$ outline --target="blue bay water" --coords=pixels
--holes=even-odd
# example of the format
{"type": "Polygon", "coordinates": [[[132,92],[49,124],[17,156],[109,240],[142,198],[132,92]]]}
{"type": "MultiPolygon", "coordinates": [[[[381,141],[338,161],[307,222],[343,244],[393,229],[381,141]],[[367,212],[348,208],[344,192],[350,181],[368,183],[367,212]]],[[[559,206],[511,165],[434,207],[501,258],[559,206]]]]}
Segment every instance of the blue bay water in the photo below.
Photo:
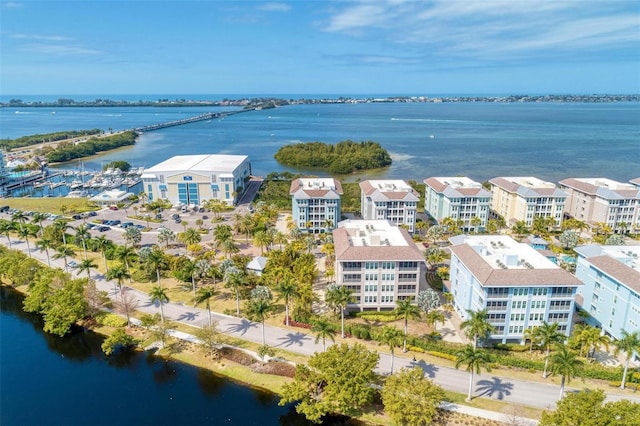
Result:
{"type": "MultiPolygon", "coordinates": [[[[22,296],[7,288],[0,286],[0,356],[0,425],[145,425],[254,425],[258,426],[283,425],[307,426],[311,425],[290,406],[278,406],[278,397],[270,393],[241,386],[207,371],[150,355],[137,353],[106,358],[100,350],[101,337],[92,333],[76,332],[63,338],[41,332],[42,323],[37,316],[22,312],[22,296]]],[[[327,424],[344,425],[355,424],[344,418],[327,419],[327,424]]]]}
{"type": "MultiPolygon", "coordinates": [[[[587,177],[602,176],[625,182],[640,175],[640,103],[476,103],[381,103],[293,105],[267,110],[247,112],[208,122],[201,122],[144,133],[135,146],[93,157],[84,167],[99,169],[104,161],[125,160],[137,166],[151,166],[174,155],[210,153],[245,154],[250,156],[254,175],[264,175],[273,171],[289,170],[295,172],[305,171],[282,167],[272,157],[283,144],[311,141],[336,143],[342,140],[372,140],[380,143],[393,155],[393,164],[385,169],[352,176],[351,180],[373,178],[423,179],[430,176],[448,176],[465,175],[481,181],[497,176],[534,176],[554,182],[567,177],[587,177]]],[[[117,130],[178,119],[227,108],[193,107],[104,107],[100,108],[21,108],[17,110],[0,109],[0,137],[12,137],[63,130],[97,128],[117,130]]]]}

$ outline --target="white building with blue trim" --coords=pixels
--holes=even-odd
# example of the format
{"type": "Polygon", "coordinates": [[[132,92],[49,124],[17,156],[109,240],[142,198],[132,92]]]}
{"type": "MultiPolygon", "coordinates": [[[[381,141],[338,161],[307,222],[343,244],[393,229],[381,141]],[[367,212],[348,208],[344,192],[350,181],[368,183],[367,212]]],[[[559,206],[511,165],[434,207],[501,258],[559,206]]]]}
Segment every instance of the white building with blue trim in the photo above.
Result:
{"type": "Polygon", "coordinates": [[[338,227],[337,225],[341,218],[341,196],[343,192],[341,184],[338,180],[331,178],[299,178],[292,181],[290,188],[290,194],[292,198],[292,218],[297,227],[303,232],[314,233],[319,233],[330,232],[338,227]]]}
{"type": "Polygon", "coordinates": [[[495,329],[489,340],[505,342],[522,342],[524,330],[541,325],[544,321],[558,323],[558,330],[568,336],[570,333],[577,289],[582,286],[582,282],[565,270],[561,268],[527,244],[519,243],[507,236],[499,235],[460,235],[451,238],[451,255],[449,291],[453,294],[454,307],[464,320],[468,318],[467,310],[478,311],[486,309],[488,313],[488,319],[495,329]]]}
{"type": "Polygon", "coordinates": [[[251,166],[248,156],[240,155],[223,155],[209,154],[207,155],[195,155],[175,156],[146,170],[142,176],[145,191],[150,201],[161,199],[168,199],[173,205],[202,205],[205,200],[219,200],[230,205],[234,204],[244,187],[251,174],[251,166]]]}
{"type": "Polygon", "coordinates": [[[579,292],[578,302],[585,311],[590,314],[589,322],[593,325],[600,327],[607,334],[617,339],[621,337],[621,331],[633,332],[640,329],[640,246],[603,246],[592,244],[574,248],[577,254],[576,277],[584,283],[579,292]]]}

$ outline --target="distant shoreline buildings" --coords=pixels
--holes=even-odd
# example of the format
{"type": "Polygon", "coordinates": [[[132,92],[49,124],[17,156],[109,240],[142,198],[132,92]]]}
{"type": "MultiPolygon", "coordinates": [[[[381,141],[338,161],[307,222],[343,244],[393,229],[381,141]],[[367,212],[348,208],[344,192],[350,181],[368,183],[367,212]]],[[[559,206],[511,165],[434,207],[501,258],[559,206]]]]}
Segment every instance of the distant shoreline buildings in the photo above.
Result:
{"type": "Polygon", "coordinates": [[[289,98],[250,96],[233,99],[208,100],[177,98],[172,100],[166,97],[155,100],[116,100],[99,98],[94,100],[88,101],[75,100],[71,98],[60,98],[55,101],[25,101],[15,98],[5,102],[0,102],[0,108],[39,107],[106,107],[165,106],[180,107],[206,106],[227,107],[232,106],[246,108],[266,108],[279,106],[303,104],[377,103],[433,103],[466,102],[515,103],[563,102],[590,103],[634,102],[640,101],[640,94],[549,94],[548,95],[458,96],[435,95],[431,96],[420,95],[412,96],[370,96],[354,97],[350,96],[326,97],[319,95],[313,97],[289,98]]]}

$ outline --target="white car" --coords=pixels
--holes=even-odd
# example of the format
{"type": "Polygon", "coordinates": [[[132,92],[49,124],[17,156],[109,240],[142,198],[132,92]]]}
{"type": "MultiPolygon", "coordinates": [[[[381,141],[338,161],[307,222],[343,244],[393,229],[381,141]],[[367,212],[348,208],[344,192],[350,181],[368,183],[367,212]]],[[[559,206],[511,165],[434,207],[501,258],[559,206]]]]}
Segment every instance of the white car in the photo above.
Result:
{"type": "Polygon", "coordinates": [[[73,261],[68,262],[67,265],[70,268],[77,268],[79,265],[79,263],[75,261],[71,260],[73,261]]]}

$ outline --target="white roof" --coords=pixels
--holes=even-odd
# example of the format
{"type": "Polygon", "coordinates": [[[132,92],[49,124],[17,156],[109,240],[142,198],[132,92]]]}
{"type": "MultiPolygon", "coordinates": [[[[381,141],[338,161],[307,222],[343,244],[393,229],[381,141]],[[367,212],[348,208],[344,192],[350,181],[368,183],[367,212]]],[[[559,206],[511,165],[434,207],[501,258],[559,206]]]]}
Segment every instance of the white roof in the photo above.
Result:
{"type": "Polygon", "coordinates": [[[171,172],[194,171],[211,172],[211,171],[232,173],[249,157],[245,155],[235,155],[210,154],[206,155],[194,155],[174,156],[144,171],[149,174],[161,172],[171,172]]]}

